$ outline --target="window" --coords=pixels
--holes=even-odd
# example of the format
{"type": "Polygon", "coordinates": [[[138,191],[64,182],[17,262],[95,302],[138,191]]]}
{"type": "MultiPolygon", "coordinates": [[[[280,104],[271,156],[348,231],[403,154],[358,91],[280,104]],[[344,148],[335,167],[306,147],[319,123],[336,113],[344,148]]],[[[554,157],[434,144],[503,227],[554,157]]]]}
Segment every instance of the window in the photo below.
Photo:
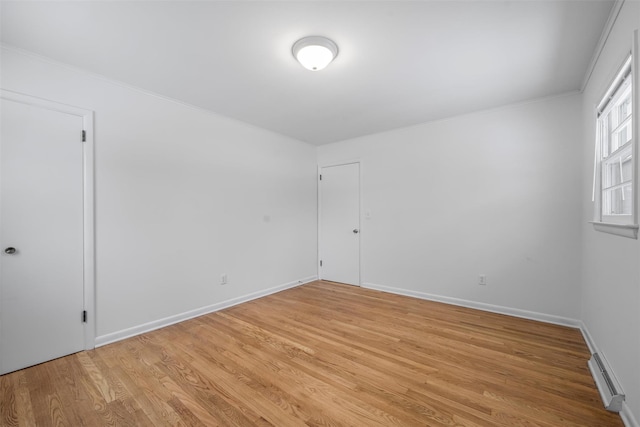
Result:
{"type": "Polygon", "coordinates": [[[634,120],[633,89],[632,78],[632,56],[629,56],[604,96],[597,109],[597,134],[594,185],[594,200],[596,204],[596,217],[594,223],[597,230],[637,238],[637,219],[635,194],[636,188],[635,151],[634,120]]]}
{"type": "Polygon", "coordinates": [[[602,220],[606,219],[610,222],[633,222],[629,220],[632,214],[632,146],[632,117],[630,57],[623,71],[622,81],[615,82],[617,87],[599,115],[598,122],[600,144],[601,170],[601,187],[602,195],[601,210],[602,220]]]}

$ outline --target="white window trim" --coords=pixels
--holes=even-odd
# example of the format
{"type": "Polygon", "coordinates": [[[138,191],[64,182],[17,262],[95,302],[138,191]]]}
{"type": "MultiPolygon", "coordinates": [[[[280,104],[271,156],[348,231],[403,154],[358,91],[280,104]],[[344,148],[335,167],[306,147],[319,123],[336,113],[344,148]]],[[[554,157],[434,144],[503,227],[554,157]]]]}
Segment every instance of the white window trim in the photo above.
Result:
{"type": "Polygon", "coordinates": [[[624,237],[632,238],[637,239],[638,235],[638,231],[639,227],[638,224],[624,224],[608,223],[592,221],[595,230],[624,237]]]}
{"type": "Polygon", "coordinates": [[[638,157],[638,134],[640,119],[640,56],[639,47],[640,43],[638,30],[635,30],[631,58],[632,100],[632,139],[631,144],[633,161],[632,174],[633,203],[632,214],[616,220],[615,216],[602,216],[602,185],[600,149],[600,129],[596,129],[597,135],[594,162],[594,183],[593,190],[594,212],[594,221],[590,221],[596,231],[603,232],[629,238],[637,239],[639,230],[638,217],[638,196],[639,192],[638,183],[639,162],[638,157]]]}

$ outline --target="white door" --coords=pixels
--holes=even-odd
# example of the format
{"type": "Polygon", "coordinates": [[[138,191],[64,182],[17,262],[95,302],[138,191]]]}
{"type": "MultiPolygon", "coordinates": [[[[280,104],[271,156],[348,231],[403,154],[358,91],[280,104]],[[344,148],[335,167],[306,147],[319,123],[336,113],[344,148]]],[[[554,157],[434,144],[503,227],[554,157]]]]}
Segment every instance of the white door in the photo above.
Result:
{"type": "Polygon", "coordinates": [[[83,243],[83,144],[82,139],[83,117],[10,100],[1,99],[0,176],[0,374],[6,373],[82,350],[84,346],[83,243]]]}
{"type": "Polygon", "coordinates": [[[359,162],[341,165],[324,167],[320,168],[320,231],[319,235],[320,247],[320,275],[321,279],[355,285],[360,285],[360,181],[359,162]]]}

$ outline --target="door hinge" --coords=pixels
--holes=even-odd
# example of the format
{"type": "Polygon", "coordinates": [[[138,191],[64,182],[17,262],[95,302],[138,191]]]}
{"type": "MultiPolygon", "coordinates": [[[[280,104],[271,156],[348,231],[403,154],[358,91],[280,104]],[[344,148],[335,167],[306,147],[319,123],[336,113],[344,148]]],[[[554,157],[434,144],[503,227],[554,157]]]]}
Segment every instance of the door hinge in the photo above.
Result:
{"type": "Polygon", "coordinates": [[[86,142],[86,130],[82,130],[82,142],[86,142]]]}
{"type": "Polygon", "coordinates": [[[321,180],[322,180],[322,176],[320,173],[319,178],[321,180]]]}
{"type": "Polygon", "coordinates": [[[87,322],[87,312],[85,309],[82,313],[82,322],[85,323],[87,322]]]}
{"type": "Polygon", "coordinates": [[[323,263],[321,259],[320,262],[320,267],[322,267],[323,263]]]}

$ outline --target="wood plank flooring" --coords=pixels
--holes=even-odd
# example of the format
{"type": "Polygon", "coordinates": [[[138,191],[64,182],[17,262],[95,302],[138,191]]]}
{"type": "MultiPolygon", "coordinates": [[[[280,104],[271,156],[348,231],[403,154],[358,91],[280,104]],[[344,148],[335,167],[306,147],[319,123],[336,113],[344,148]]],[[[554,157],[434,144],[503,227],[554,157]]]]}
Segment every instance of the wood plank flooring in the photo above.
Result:
{"type": "Polygon", "coordinates": [[[605,411],[586,365],[590,354],[578,330],[327,282],[315,282],[90,351],[79,353],[0,377],[0,422],[2,426],[177,426],[543,426],[623,426],[618,415],[605,411]]]}

